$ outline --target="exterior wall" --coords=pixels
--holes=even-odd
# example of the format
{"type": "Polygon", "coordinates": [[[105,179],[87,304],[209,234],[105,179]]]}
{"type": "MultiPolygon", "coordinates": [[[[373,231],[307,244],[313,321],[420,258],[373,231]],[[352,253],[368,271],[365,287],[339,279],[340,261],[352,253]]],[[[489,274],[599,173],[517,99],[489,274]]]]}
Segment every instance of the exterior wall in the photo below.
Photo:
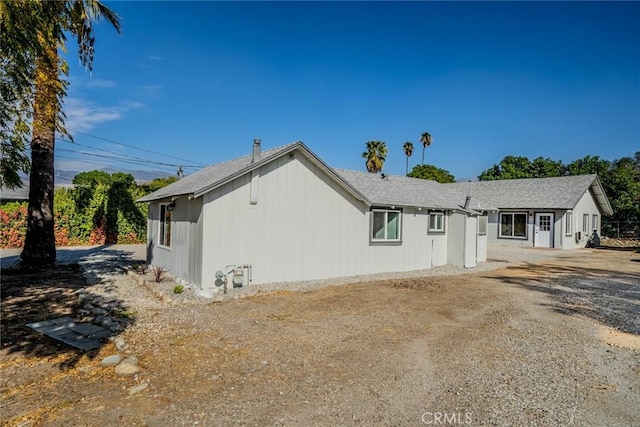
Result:
{"type": "Polygon", "coordinates": [[[550,213],[554,214],[553,239],[553,247],[556,248],[562,247],[562,243],[561,236],[563,228],[562,218],[564,214],[565,210],[504,210],[497,212],[489,213],[489,215],[486,238],[489,244],[507,246],[528,246],[533,247],[535,244],[535,213],[550,213]],[[506,237],[499,236],[500,228],[500,212],[505,213],[527,213],[527,233],[526,238],[506,237]]]}
{"type": "Polygon", "coordinates": [[[453,265],[460,266],[467,268],[474,268],[479,261],[486,261],[486,236],[478,236],[478,220],[476,216],[472,216],[462,213],[452,213],[449,217],[448,244],[448,262],[453,265]]]}
{"type": "Polygon", "coordinates": [[[371,213],[368,207],[343,190],[321,169],[301,154],[295,153],[263,166],[254,176],[253,183],[250,175],[243,176],[203,196],[202,231],[202,288],[216,287],[215,274],[218,270],[228,273],[235,266],[250,266],[251,283],[283,282],[329,278],[390,271],[408,271],[446,264],[447,244],[446,235],[428,235],[428,212],[404,208],[402,216],[402,243],[370,243],[370,225],[371,213]]]}
{"type": "Polygon", "coordinates": [[[191,258],[197,256],[202,246],[202,234],[197,232],[202,223],[200,214],[202,209],[202,201],[198,199],[188,200],[186,196],[175,200],[175,207],[172,212],[171,235],[170,247],[159,246],[160,203],[152,202],[149,206],[149,220],[147,248],[147,262],[151,265],[163,267],[172,275],[193,283],[200,283],[200,278],[198,258],[191,258]]]}
{"type": "Polygon", "coordinates": [[[465,223],[464,250],[464,261],[463,266],[466,268],[472,268],[476,266],[477,250],[477,216],[471,216],[463,215],[465,223]]]}
{"type": "Polygon", "coordinates": [[[487,259],[487,255],[488,239],[487,237],[489,232],[489,228],[488,217],[487,220],[487,226],[486,233],[482,235],[477,234],[477,241],[476,262],[485,262],[487,259]]]}
{"type": "Polygon", "coordinates": [[[535,213],[554,213],[554,233],[553,240],[555,248],[570,249],[585,247],[588,240],[593,232],[593,216],[597,216],[595,227],[600,235],[602,215],[590,190],[583,195],[573,210],[505,210],[501,212],[525,212],[529,215],[527,222],[527,238],[523,239],[499,237],[499,226],[500,216],[498,211],[489,214],[487,233],[488,244],[522,246],[535,246],[535,213]],[[583,232],[584,214],[588,214],[588,233],[583,232]],[[570,230],[566,231],[566,218],[569,214],[571,218],[570,230]]]}
{"type": "Polygon", "coordinates": [[[447,231],[448,235],[448,248],[447,255],[449,264],[457,266],[463,266],[465,256],[464,252],[465,244],[465,215],[453,213],[453,214],[448,215],[448,227],[447,231]]]}
{"type": "Polygon", "coordinates": [[[563,214],[562,229],[562,247],[565,249],[580,248],[586,246],[587,241],[593,232],[594,228],[592,223],[594,215],[597,215],[596,227],[598,234],[601,234],[601,225],[602,215],[598,208],[590,191],[585,193],[572,211],[568,211],[566,215],[572,215],[571,233],[570,237],[565,235],[564,228],[566,219],[563,214]],[[583,217],[586,213],[589,219],[588,228],[588,233],[584,233],[583,228],[583,217]]]}

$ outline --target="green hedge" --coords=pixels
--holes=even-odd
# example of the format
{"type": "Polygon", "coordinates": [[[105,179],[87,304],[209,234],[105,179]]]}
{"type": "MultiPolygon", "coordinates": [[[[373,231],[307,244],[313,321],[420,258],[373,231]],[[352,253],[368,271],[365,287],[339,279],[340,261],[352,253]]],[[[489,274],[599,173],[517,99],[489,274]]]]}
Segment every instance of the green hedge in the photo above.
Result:
{"type": "MultiPolygon", "coordinates": [[[[97,183],[93,185],[80,185],[73,188],[60,188],[56,190],[54,198],[55,232],[57,246],[127,243],[146,243],[147,204],[136,204],[135,200],[146,194],[145,189],[137,186],[132,178],[106,183],[97,183]]],[[[14,202],[0,205],[0,248],[19,248],[23,246],[26,231],[27,211],[27,203],[14,202]]]]}

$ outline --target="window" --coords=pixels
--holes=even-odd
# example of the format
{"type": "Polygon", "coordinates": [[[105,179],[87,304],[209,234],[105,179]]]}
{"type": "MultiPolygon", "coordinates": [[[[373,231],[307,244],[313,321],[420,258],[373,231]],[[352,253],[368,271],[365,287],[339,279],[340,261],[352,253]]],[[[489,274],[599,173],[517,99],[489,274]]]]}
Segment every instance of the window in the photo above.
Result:
{"type": "Polygon", "coordinates": [[[161,204],[160,207],[159,230],[159,245],[161,246],[170,247],[171,233],[171,210],[168,208],[169,204],[161,204]]]}
{"type": "Polygon", "coordinates": [[[445,231],[444,218],[444,212],[431,212],[429,218],[429,231],[432,232],[441,232],[441,233],[445,231]]]}
{"type": "Polygon", "coordinates": [[[597,231],[598,229],[598,215],[596,214],[595,213],[592,217],[592,230],[597,231]]]}
{"type": "Polygon", "coordinates": [[[487,233],[487,225],[488,217],[486,216],[479,216],[478,219],[478,235],[486,235],[487,233]]]}
{"type": "Polygon", "coordinates": [[[395,210],[372,210],[372,233],[371,235],[372,241],[394,241],[399,242],[401,235],[401,211],[395,210]]]}
{"type": "Polygon", "coordinates": [[[572,212],[567,212],[565,215],[565,235],[570,237],[573,233],[572,224],[572,219],[573,215],[572,212]]]}
{"type": "Polygon", "coordinates": [[[587,236],[589,235],[589,214],[583,214],[583,225],[582,230],[584,235],[587,236]]]}
{"type": "Polygon", "coordinates": [[[499,233],[500,237],[525,238],[527,237],[527,213],[500,213],[500,231],[499,233]]]}

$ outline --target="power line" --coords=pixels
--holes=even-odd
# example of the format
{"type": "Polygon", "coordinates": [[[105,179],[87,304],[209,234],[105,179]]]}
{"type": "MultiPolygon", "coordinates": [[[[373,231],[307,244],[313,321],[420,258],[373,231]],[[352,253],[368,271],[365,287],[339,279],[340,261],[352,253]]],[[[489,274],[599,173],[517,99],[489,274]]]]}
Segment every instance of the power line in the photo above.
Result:
{"type": "Polygon", "coordinates": [[[94,135],[84,132],[77,130],[71,129],[67,129],[74,132],[80,134],[100,140],[124,146],[130,148],[145,152],[163,156],[175,159],[189,162],[197,164],[201,166],[207,166],[207,164],[202,163],[182,158],[168,155],[150,150],[137,147],[133,146],[134,145],[127,144],[106,138],[94,135]]]}
{"type": "MultiPolygon", "coordinates": [[[[56,154],[56,159],[61,159],[59,158],[66,159],[76,161],[85,164],[90,164],[103,167],[109,167],[110,165],[106,163],[99,163],[84,159],[78,159],[80,158],[66,156],[64,155],[56,154]]],[[[172,174],[176,173],[169,169],[158,168],[158,172],[165,172],[169,175],[174,175],[172,174]]]]}
{"type": "Polygon", "coordinates": [[[85,155],[110,159],[129,163],[145,165],[149,163],[162,166],[180,167],[197,170],[201,167],[194,165],[185,165],[154,161],[153,160],[127,155],[83,144],[78,143],[62,138],[58,138],[60,141],[108,153],[114,155],[104,155],[82,151],[62,148],[58,148],[58,150],[64,150],[74,152],[85,155]]]}

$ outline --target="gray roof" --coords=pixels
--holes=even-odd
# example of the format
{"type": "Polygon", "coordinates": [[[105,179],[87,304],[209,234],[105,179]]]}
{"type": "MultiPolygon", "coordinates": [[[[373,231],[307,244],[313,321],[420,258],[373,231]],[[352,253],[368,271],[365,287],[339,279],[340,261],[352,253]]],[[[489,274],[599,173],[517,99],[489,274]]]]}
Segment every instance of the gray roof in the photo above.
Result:
{"type": "MultiPolygon", "coordinates": [[[[372,204],[386,206],[418,207],[436,209],[455,209],[462,210],[465,203],[466,195],[452,187],[444,185],[434,181],[401,176],[396,176],[376,174],[349,170],[335,169],[342,177],[354,187],[368,198],[372,204]]],[[[490,210],[494,208],[472,198],[469,209],[480,210],[490,210]]]]}
{"type": "Polygon", "coordinates": [[[326,171],[333,180],[348,191],[358,199],[370,204],[366,197],[353,187],[305,146],[301,141],[298,141],[275,148],[263,151],[257,161],[252,162],[252,155],[240,157],[233,160],[212,165],[141,198],[136,201],[141,202],[148,202],[186,195],[198,197],[233,180],[289,153],[298,150],[304,155],[326,171]]]}
{"type": "Polygon", "coordinates": [[[19,188],[13,189],[4,188],[4,187],[0,188],[0,200],[4,202],[15,201],[29,201],[29,184],[23,184],[23,186],[19,188]]]}
{"type": "Polygon", "coordinates": [[[500,209],[573,209],[585,193],[591,189],[598,204],[603,214],[611,215],[613,211],[596,174],[582,175],[546,178],[516,179],[454,183],[445,185],[480,199],[500,209]]]}

